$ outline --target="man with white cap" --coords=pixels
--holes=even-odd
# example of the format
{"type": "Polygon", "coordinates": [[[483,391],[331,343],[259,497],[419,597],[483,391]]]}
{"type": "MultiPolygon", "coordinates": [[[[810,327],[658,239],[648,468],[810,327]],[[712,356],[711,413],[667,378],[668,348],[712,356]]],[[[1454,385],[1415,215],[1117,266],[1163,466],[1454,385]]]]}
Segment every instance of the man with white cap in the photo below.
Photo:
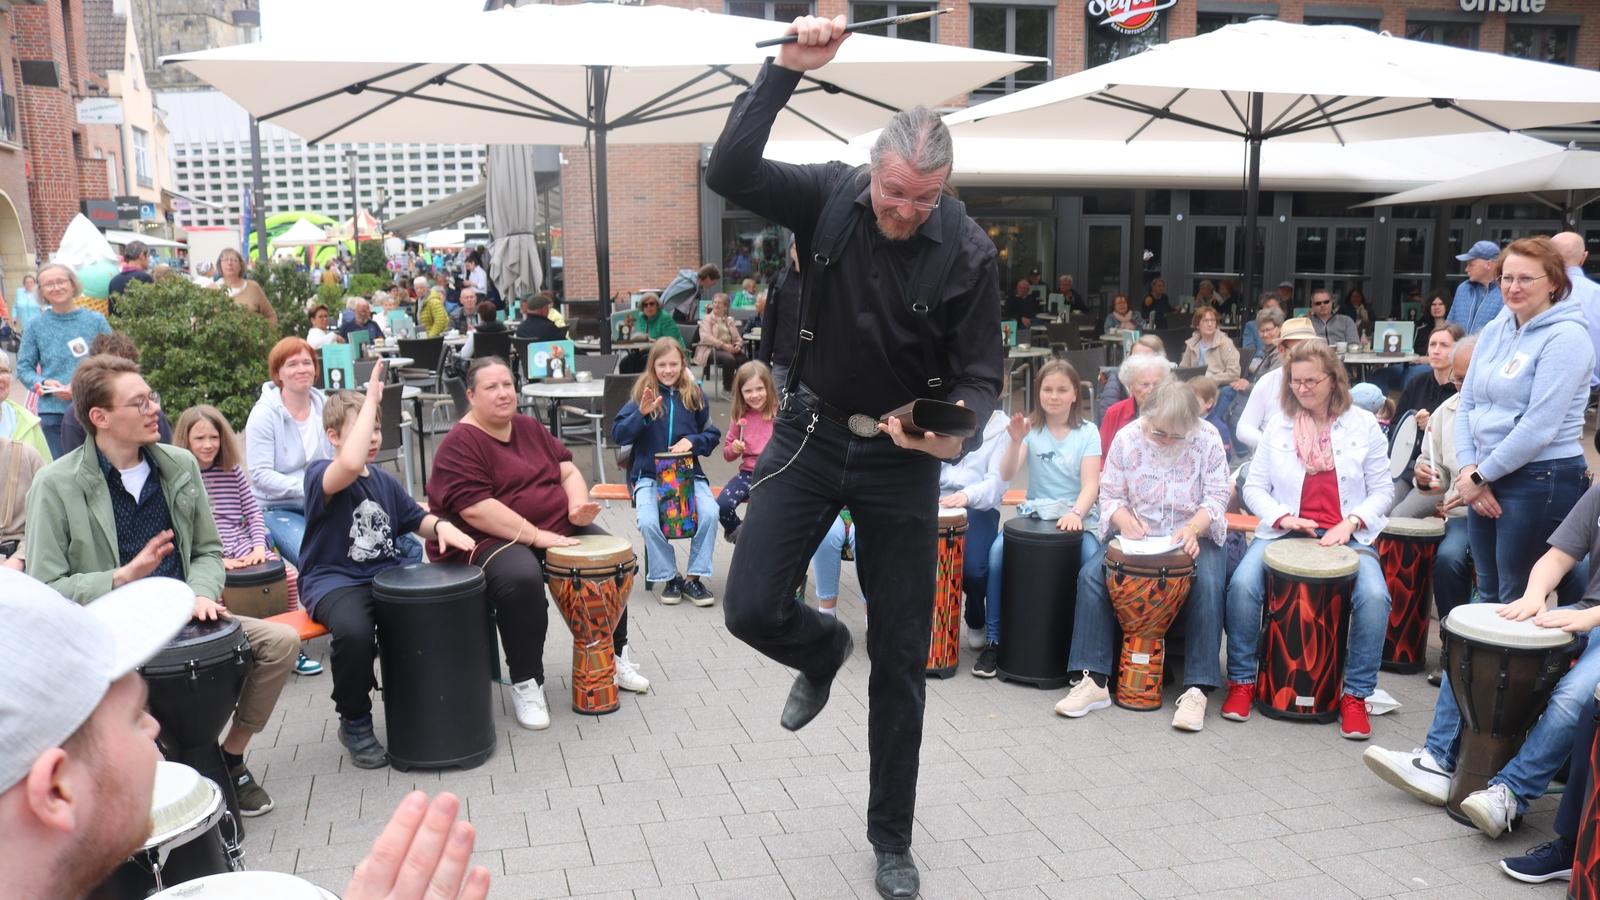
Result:
{"type": "Polygon", "coordinates": [[[1476,334],[1498,314],[1504,305],[1497,278],[1498,270],[1497,262],[1501,251],[1500,246],[1493,240],[1479,240],[1466,252],[1455,257],[1465,264],[1467,280],[1459,285],[1447,316],[1447,321],[1456,322],[1469,334],[1476,334]]]}
{"type": "MultiPolygon", "coordinates": [[[[1274,410],[1281,410],[1284,367],[1280,366],[1261,377],[1251,391],[1244,410],[1235,428],[1234,437],[1252,449],[1259,443],[1264,422],[1274,410]]],[[[1279,352],[1286,356],[1293,347],[1308,340],[1320,340],[1310,320],[1302,316],[1285,320],[1279,334],[1279,352]]]]}
{"type": "MultiPolygon", "coordinates": [[[[163,578],[143,578],[80,607],[27,575],[0,568],[0,655],[10,663],[0,668],[0,895],[10,900],[78,898],[100,883],[149,837],[151,801],[159,753],[154,742],[159,727],[145,709],[147,690],[135,669],[167,644],[189,618],[196,598],[184,582],[163,578]]],[[[475,837],[470,823],[455,823],[456,799],[443,793],[431,801],[418,791],[406,797],[343,894],[346,900],[421,898],[432,883],[440,890],[426,896],[478,900],[487,895],[489,876],[483,868],[466,869],[475,837]]]]}

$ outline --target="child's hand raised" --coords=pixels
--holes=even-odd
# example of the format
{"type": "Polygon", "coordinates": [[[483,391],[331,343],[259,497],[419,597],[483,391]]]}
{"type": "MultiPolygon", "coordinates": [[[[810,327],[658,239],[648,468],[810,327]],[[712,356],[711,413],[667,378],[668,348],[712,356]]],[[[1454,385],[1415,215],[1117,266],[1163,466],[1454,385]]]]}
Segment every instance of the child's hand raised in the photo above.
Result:
{"type": "Polygon", "coordinates": [[[384,362],[380,359],[374,363],[367,389],[367,396],[373,403],[381,403],[384,386],[384,362]]]}
{"type": "Polygon", "coordinates": [[[640,412],[646,416],[653,415],[656,410],[660,407],[661,399],[657,394],[653,386],[647,386],[642,393],[639,405],[640,412]]]}
{"type": "Polygon", "coordinates": [[[1021,442],[1026,435],[1028,427],[1028,423],[1024,416],[1019,413],[1013,415],[1008,423],[1007,432],[1013,442],[1021,442]]]}

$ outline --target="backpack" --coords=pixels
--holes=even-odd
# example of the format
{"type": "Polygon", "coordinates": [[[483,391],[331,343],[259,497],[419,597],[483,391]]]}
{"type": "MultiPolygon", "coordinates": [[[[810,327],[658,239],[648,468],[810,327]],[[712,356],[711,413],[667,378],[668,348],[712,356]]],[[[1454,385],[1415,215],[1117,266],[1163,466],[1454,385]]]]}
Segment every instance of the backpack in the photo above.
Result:
{"type": "Polygon", "coordinates": [[[663,311],[680,311],[690,320],[695,319],[697,311],[696,304],[699,295],[698,270],[685,268],[680,270],[676,276],[660,294],[660,299],[663,311]]]}

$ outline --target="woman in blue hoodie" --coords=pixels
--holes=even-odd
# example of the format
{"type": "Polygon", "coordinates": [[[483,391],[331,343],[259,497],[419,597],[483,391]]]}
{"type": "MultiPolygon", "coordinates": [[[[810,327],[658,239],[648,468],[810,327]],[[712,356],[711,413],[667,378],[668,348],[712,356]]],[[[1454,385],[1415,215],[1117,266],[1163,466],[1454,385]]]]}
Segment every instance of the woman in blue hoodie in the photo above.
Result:
{"type": "Polygon", "coordinates": [[[1479,590],[1485,600],[1511,603],[1523,594],[1531,568],[1546,546],[1548,538],[1584,492],[1585,461],[1580,442],[1594,353],[1579,304],[1566,302],[1571,288],[1560,254],[1546,237],[1532,237],[1511,242],[1499,257],[1500,285],[1505,307],[1481,332],[1473,364],[1462,387],[1455,432],[1460,471],[1456,482],[1461,504],[1468,507],[1468,530],[1479,590]]]}
{"type": "Polygon", "coordinates": [[[613,439],[620,445],[633,445],[628,478],[633,485],[637,524],[646,545],[646,580],[663,584],[661,603],[672,605],[685,595],[696,606],[710,606],[715,597],[703,580],[710,577],[719,510],[698,458],[714,453],[721,439],[720,430],[710,423],[708,405],[686,366],[682,344],[673,337],[658,338],[651,346],[645,368],[632,389],[632,400],[617,414],[613,426],[613,439]],[[661,530],[655,487],[656,480],[655,457],[659,452],[693,452],[693,485],[698,522],[691,541],[686,578],[677,574],[674,552],[661,530]]]}

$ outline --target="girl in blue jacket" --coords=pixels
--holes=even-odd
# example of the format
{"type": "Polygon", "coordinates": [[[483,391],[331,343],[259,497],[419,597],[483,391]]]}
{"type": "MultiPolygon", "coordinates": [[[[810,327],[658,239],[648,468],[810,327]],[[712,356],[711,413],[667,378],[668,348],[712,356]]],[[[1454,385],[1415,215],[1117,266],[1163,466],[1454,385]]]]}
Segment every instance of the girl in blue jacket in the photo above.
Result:
{"type": "Polygon", "coordinates": [[[637,524],[646,545],[646,579],[663,585],[661,602],[672,606],[685,596],[696,606],[710,606],[715,598],[704,580],[711,577],[715,535],[719,511],[699,459],[712,453],[720,443],[721,433],[710,421],[706,400],[689,373],[681,344],[674,338],[660,338],[651,345],[646,365],[632,389],[632,400],[620,410],[613,424],[613,439],[620,445],[633,445],[628,477],[633,486],[637,524]],[[675,555],[662,530],[656,487],[656,454],[692,452],[694,504],[698,522],[691,541],[686,578],[677,575],[675,555]]]}

